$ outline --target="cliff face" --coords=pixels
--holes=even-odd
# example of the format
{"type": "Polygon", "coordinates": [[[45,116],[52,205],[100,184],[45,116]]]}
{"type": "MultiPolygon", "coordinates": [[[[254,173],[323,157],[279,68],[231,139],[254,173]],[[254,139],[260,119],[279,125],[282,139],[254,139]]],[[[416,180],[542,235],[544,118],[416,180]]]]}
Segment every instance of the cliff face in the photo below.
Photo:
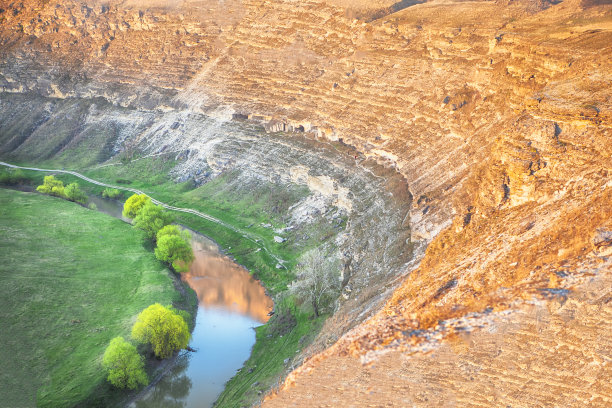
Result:
{"type": "MultiPolygon", "coordinates": [[[[0,6],[0,88],[5,92],[36,92],[46,96],[91,98],[101,96],[118,105],[140,109],[231,114],[263,121],[269,130],[306,131],[353,146],[363,156],[395,169],[403,177],[413,201],[405,220],[411,224],[411,238],[405,243],[429,245],[419,265],[402,271],[406,278],[381,311],[294,373],[282,391],[267,403],[283,407],[316,395],[316,404],[362,401],[425,405],[453,401],[461,405],[524,405],[527,399],[538,405],[610,405],[610,348],[596,345],[609,343],[611,246],[612,7],[604,1],[430,2],[401,9],[395,2],[304,1],[274,0],[158,2],[80,2],[54,0],[14,2],[0,6]],[[362,367],[359,358],[375,365],[362,367]]],[[[334,319],[324,331],[350,327],[334,319]]]]}

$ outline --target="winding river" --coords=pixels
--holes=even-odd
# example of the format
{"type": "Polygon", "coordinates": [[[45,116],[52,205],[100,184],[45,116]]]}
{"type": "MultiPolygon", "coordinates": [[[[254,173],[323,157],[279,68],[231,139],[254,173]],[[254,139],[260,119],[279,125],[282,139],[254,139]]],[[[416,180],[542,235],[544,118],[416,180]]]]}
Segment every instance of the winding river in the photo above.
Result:
{"type": "MultiPolygon", "coordinates": [[[[273,302],[266,294],[264,288],[246,270],[221,253],[217,245],[211,240],[191,230],[193,248],[195,259],[188,272],[180,277],[196,292],[199,301],[195,326],[190,343],[195,352],[181,352],[174,365],[160,380],[135,402],[130,405],[131,408],[160,408],[164,407],[199,408],[211,407],[223,390],[225,384],[248,359],[255,340],[255,328],[268,320],[268,313],[273,309],[273,302]]],[[[89,201],[95,203],[99,211],[123,220],[121,203],[96,196],[90,196],[89,201]]]]}
{"type": "Polygon", "coordinates": [[[197,294],[199,303],[195,327],[190,345],[196,352],[181,354],[172,370],[131,407],[140,408],[169,407],[201,408],[211,406],[223,390],[225,384],[243,365],[248,358],[255,340],[254,328],[266,322],[273,305],[272,300],[266,295],[263,287],[242,267],[236,264],[228,257],[220,253],[215,243],[199,234],[192,233],[192,245],[195,257],[189,272],[181,276],[197,294]]]}
{"type": "MultiPolygon", "coordinates": [[[[192,231],[192,246],[195,258],[188,273],[181,276],[196,293],[199,301],[194,331],[189,345],[196,352],[181,352],[169,372],[165,373],[161,380],[129,406],[139,408],[168,407],[197,408],[211,407],[224,389],[225,384],[248,359],[255,341],[255,327],[267,322],[269,313],[273,308],[273,302],[266,294],[264,288],[246,270],[221,253],[213,241],[192,231]]],[[[122,204],[117,201],[89,195],[89,202],[96,203],[97,210],[128,222],[122,215],[122,204]]],[[[78,173],[64,170],[53,170],[23,167],[0,162],[2,166],[38,171],[68,173],[98,185],[114,187],[88,178],[78,173]]],[[[221,221],[195,210],[173,207],[153,199],[154,203],[175,211],[188,212],[224,225],[221,221]]],[[[122,187],[118,189],[141,193],[140,191],[122,187]]],[[[33,190],[28,186],[20,186],[29,191],[33,190]]],[[[242,233],[245,239],[254,239],[242,233]]]]}

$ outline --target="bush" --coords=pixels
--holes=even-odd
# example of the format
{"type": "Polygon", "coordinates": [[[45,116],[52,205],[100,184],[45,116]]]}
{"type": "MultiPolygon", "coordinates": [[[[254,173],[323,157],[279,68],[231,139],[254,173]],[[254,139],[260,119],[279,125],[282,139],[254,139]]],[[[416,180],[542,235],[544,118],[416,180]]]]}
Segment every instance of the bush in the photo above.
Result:
{"type": "Polygon", "coordinates": [[[115,199],[119,197],[121,195],[121,191],[117,189],[111,188],[105,188],[102,193],[102,197],[105,198],[115,199]]]}
{"type": "Polygon", "coordinates": [[[135,218],[147,202],[150,202],[150,198],[144,194],[138,195],[139,194],[134,194],[126,200],[123,209],[122,216],[129,218],[135,218]]]}
{"type": "Polygon", "coordinates": [[[108,381],[116,387],[132,389],[136,388],[139,384],[148,385],[148,379],[144,369],[144,360],[142,356],[138,354],[136,348],[122,337],[114,337],[111,341],[104,354],[102,363],[108,374],[108,381]]]}
{"type": "Polygon", "coordinates": [[[148,239],[155,240],[157,232],[169,224],[173,221],[173,217],[160,206],[158,206],[148,201],[139,211],[133,221],[135,227],[144,231],[148,239]]]}
{"type": "Polygon", "coordinates": [[[36,190],[44,194],[47,194],[64,198],[66,198],[65,191],[64,193],[65,188],[64,187],[63,182],[57,179],[52,175],[46,177],[45,175],[43,185],[37,186],[36,190]]]}
{"type": "Polygon", "coordinates": [[[158,303],[154,303],[139,314],[137,320],[132,329],[132,337],[141,343],[150,344],[155,354],[159,358],[166,358],[172,355],[173,352],[187,347],[190,337],[188,326],[184,318],[158,303]]]}
{"type": "Polygon", "coordinates": [[[158,260],[169,263],[178,272],[184,272],[188,271],[189,265],[194,259],[194,255],[191,246],[191,237],[188,231],[181,231],[176,225],[168,225],[157,231],[157,247],[155,250],[155,255],[158,260]]]}
{"type": "Polygon", "coordinates": [[[83,204],[85,204],[87,200],[87,196],[80,190],[77,183],[72,183],[65,187],[64,192],[65,197],[69,200],[83,204]]]}
{"type": "Polygon", "coordinates": [[[4,169],[0,170],[0,184],[10,185],[14,185],[28,182],[29,180],[25,173],[20,169],[14,169],[10,168],[8,169],[4,169]]]}

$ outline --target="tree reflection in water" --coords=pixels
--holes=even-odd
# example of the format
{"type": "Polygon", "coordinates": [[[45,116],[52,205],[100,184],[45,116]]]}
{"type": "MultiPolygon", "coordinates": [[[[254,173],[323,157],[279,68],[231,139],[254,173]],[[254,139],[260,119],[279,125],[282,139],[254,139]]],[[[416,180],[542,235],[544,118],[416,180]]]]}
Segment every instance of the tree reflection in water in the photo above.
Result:
{"type": "Polygon", "coordinates": [[[204,237],[192,232],[195,257],[189,272],[181,276],[198,295],[199,303],[195,326],[190,346],[200,351],[181,357],[176,366],[140,400],[131,407],[140,408],[155,408],[168,407],[197,408],[212,407],[214,402],[223,390],[225,384],[248,359],[255,340],[255,333],[253,329],[268,320],[268,314],[273,308],[273,301],[265,295],[265,291],[258,281],[254,280],[248,271],[235,263],[228,257],[220,253],[215,243],[204,237]]]}
{"type": "Polygon", "coordinates": [[[184,408],[186,405],[186,399],[192,387],[191,379],[185,373],[187,369],[189,361],[189,354],[183,354],[178,357],[173,368],[141,399],[136,402],[136,408],[184,408]]]}

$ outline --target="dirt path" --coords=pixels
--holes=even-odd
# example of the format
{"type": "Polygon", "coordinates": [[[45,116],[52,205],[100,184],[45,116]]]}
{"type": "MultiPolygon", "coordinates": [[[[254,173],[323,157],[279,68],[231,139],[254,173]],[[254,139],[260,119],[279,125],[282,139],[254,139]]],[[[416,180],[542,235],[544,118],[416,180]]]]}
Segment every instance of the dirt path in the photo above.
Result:
{"type": "Polygon", "coordinates": [[[0,165],[11,168],[35,171],[59,173],[69,174],[84,180],[90,183],[101,186],[126,191],[132,192],[139,195],[143,194],[150,198],[153,203],[163,207],[168,210],[192,214],[222,226],[241,235],[244,238],[254,243],[277,261],[277,263],[286,269],[284,263],[285,261],[273,254],[259,238],[212,216],[193,209],[177,207],[164,203],[139,190],[127,187],[111,185],[92,179],[77,172],[68,170],[52,169],[45,169],[30,167],[24,167],[15,165],[0,161],[0,165]]]}

